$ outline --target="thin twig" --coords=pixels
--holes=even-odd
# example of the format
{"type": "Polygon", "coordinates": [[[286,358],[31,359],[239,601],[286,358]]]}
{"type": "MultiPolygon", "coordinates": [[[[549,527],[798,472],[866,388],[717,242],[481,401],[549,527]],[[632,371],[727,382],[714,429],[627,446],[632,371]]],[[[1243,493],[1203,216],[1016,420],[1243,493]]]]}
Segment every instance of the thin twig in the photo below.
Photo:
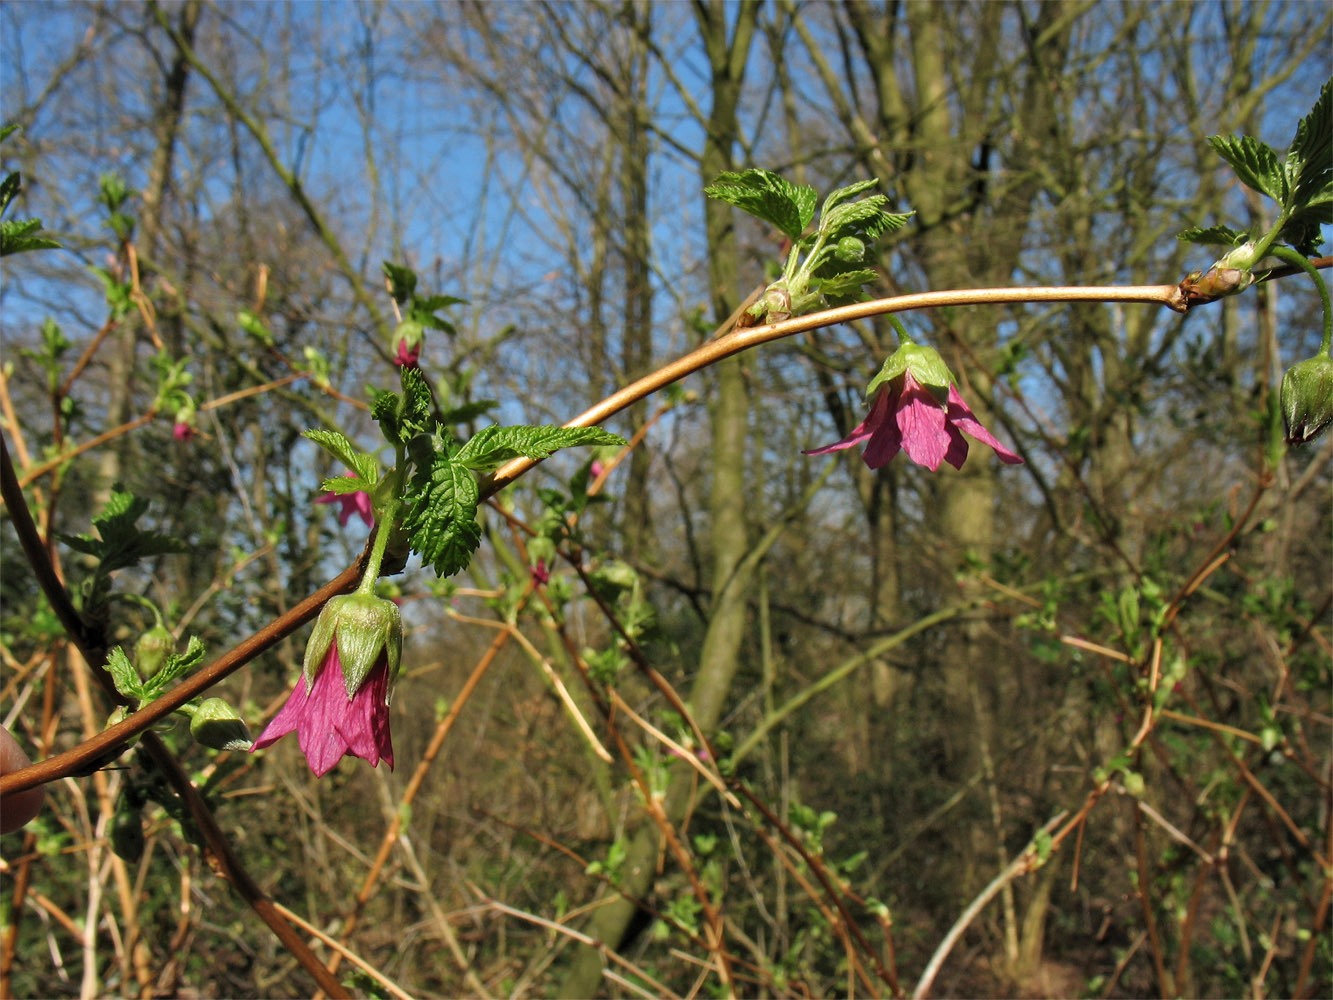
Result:
{"type": "MultiPolygon", "coordinates": [[[[928,963],[913,994],[913,1000],[920,1000],[927,995],[946,958],[965,930],[995,896],[1010,882],[1019,875],[1029,873],[1036,869],[1037,853],[1034,839],[966,908],[938,946],[928,963]]],[[[1048,834],[1062,822],[1067,813],[1062,812],[1051,818],[1040,831],[1048,834]]]]}

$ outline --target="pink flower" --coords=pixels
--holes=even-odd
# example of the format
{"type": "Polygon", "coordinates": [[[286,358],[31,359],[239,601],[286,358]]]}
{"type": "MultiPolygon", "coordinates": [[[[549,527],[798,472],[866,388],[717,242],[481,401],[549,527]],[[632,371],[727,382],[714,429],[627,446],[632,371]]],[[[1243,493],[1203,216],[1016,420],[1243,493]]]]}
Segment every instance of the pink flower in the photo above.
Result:
{"type": "Polygon", "coordinates": [[[306,651],[303,671],[284,707],[274,717],[251,748],[252,752],[267,747],[292,731],[297,732],[299,745],[316,777],[324,776],[347,754],[361,758],[376,766],[382,758],[392,768],[394,763],[388,704],[401,653],[401,618],[396,604],[370,595],[355,594],[330,600],[321,612],[306,651]]]}
{"type": "Polygon", "coordinates": [[[880,385],[869,415],[845,438],[834,444],[803,452],[808,455],[819,455],[868,442],[862,457],[869,468],[876,469],[886,464],[902,449],[916,463],[936,472],[942,460],[960,470],[970,448],[962,433],[991,447],[1005,464],[1021,464],[1023,460],[1005,447],[980,423],[958,393],[956,387],[950,382],[946,401],[941,401],[935,391],[917,381],[910,370],[904,370],[895,378],[880,385]]]}
{"type": "Polygon", "coordinates": [[[405,337],[398,341],[397,349],[394,359],[394,364],[401,367],[416,367],[421,353],[421,343],[420,339],[415,345],[409,345],[409,340],[405,337]]]}
{"type": "MultiPolygon", "coordinates": [[[[374,520],[371,499],[368,493],[361,491],[349,493],[328,493],[316,499],[315,503],[338,503],[342,505],[338,516],[340,525],[345,526],[353,514],[358,514],[367,526],[373,526],[374,520]]],[[[353,472],[344,473],[344,477],[354,477],[353,472]]]]}
{"type": "Polygon", "coordinates": [[[533,583],[538,586],[547,584],[550,577],[550,573],[544,558],[539,558],[534,566],[530,567],[530,573],[533,583]]]}
{"type": "Polygon", "coordinates": [[[386,698],[389,678],[387,658],[382,653],[365,682],[348,698],[336,641],[330,646],[309,691],[304,680],[298,680],[286,704],[270,722],[253,746],[253,750],[262,750],[293,730],[297,732],[299,745],[315,777],[322,777],[348,754],[364,759],[376,767],[382,758],[392,769],[394,761],[386,698]]]}
{"type": "Polygon", "coordinates": [[[173,439],[179,442],[187,442],[195,436],[196,431],[188,422],[178,421],[173,424],[173,439]]]}

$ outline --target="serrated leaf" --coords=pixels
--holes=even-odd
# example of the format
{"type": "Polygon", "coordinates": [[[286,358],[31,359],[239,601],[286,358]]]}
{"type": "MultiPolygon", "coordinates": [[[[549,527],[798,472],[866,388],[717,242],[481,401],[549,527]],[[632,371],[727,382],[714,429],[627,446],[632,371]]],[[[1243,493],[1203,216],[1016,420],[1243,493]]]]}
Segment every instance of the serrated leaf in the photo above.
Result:
{"type": "Polygon", "coordinates": [[[1205,228],[1197,227],[1182,231],[1175,236],[1179,241],[1205,245],[1220,245],[1230,247],[1238,246],[1248,239],[1248,234],[1242,233],[1225,226],[1219,225],[1205,228]]]}
{"type": "Polygon", "coordinates": [[[108,652],[106,668],[112,679],[116,689],[121,695],[138,700],[142,697],[143,684],[128,656],[120,646],[116,646],[108,652]]]}
{"type": "Polygon", "coordinates": [[[1333,144],[1333,77],[1324,84],[1312,110],[1299,122],[1287,156],[1288,177],[1292,206],[1297,208],[1333,197],[1333,156],[1329,153],[1333,144]]]}
{"type": "Polygon", "coordinates": [[[1248,186],[1267,195],[1282,204],[1286,199],[1286,178],[1275,151],[1264,142],[1249,136],[1211,136],[1207,141],[1216,152],[1233,167],[1239,179],[1248,186]]]}
{"type": "Polygon", "coordinates": [[[400,419],[404,431],[410,434],[426,432],[431,426],[430,416],[433,406],[433,397],[425,376],[417,367],[404,366],[399,369],[403,392],[400,419]]]}
{"type": "Polygon", "coordinates": [[[154,693],[164,691],[167,685],[196,667],[204,656],[205,646],[198,637],[193,635],[188,638],[186,650],[182,653],[170,653],[164,665],[152,679],[151,684],[154,693]]]}
{"type": "Polygon", "coordinates": [[[32,235],[42,229],[42,223],[38,218],[24,221],[12,220],[0,221],[0,256],[43,249],[57,249],[62,245],[50,238],[32,235]]]}
{"type": "Polygon", "coordinates": [[[332,493],[338,495],[345,495],[360,492],[370,493],[375,486],[359,476],[349,476],[345,475],[327,478],[321,481],[320,490],[326,493],[332,493]]]}
{"type": "Polygon", "coordinates": [[[878,182],[875,178],[856,182],[835,190],[826,197],[820,218],[826,218],[834,208],[861,193],[876,187],[878,182]]]}
{"type": "Polygon", "coordinates": [[[816,279],[816,288],[827,298],[842,298],[859,294],[864,284],[875,280],[877,276],[875,271],[867,269],[856,269],[834,274],[816,279]]]}
{"type": "Polygon", "coordinates": [[[751,168],[741,172],[723,172],[703,190],[709,197],[729,203],[775,226],[793,241],[798,240],[813,218],[818,193],[811,187],[792,184],[776,174],[759,168],[751,168]]]}
{"type": "Polygon", "coordinates": [[[447,295],[436,295],[417,299],[414,303],[414,307],[428,313],[453,305],[466,304],[467,300],[447,295]]]}
{"type": "MultiPolygon", "coordinates": [[[[373,457],[356,448],[345,436],[336,430],[320,429],[313,429],[302,432],[304,436],[318,444],[336,458],[359,479],[373,486],[378,480],[378,465],[373,457]]],[[[336,492],[355,492],[355,490],[337,490],[336,492]]]]}
{"type": "Polygon", "coordinates": [[[470,471],[447,453],[437,453],[428,468],[418,465],[407,492],[407,510],[402,521],[410,547],[435,568],[438,575],[449,576],[465,568],[480,542],[481,530],[475,518],[480,495],[477,481],[470,471]]]}
{"type": "Polygon", "coordinates": [[[156,532],[139,530],[134,522],[148,509],[148,502],[126,492],[113,490],[102,512],[92,519],[100,538],[88,536],[59,536],[69,546],[99,559],[99,572],[106,573],[133,565],[143,558],[158,555],[184,552],[188,548],[179,539],[156,532]]]}
{"type": "Polygon", "coordinates": [[[599,427],[569,428],[542,426],[505,426],[491,425],[481,430],[463,446],[457,457],[459,462],[476,471],[490,471],[513,459],[521,457],[541,461],[561,448],[585,445],[624,445],[624,439],[599,427]]]}

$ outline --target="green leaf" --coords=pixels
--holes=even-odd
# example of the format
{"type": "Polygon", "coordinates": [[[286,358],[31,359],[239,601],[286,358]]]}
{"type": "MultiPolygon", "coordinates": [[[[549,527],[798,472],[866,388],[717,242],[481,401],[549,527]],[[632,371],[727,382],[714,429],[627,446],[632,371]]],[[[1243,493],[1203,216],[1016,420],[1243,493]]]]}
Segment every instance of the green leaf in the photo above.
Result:
{"type": "Polygon", "coordinates": [[[41,230],[42,224],[40,219],[0,221],[0,256],[36,250],[60,248],[60,243],[47,237],[33,235],[41,230]]]}
{"type": "Polygon", "coordinates": [[[237,321],[244,331],[258,340],[266,346],[272,347],[275,343],[271,333],[260,316],[249,310],[241,310],[237,315],[237,321]]]}
{"type": "Polygon", "coordinates": [[[875,178],[856,182],[835,190],[826,197],[822,210],[821,221],[821,229],[823,222],[834,208],[861,193],[876,187],[878,182],[875,178]]]}
{"type": "Polygon", "coordinates": [[[425,376],[418,368],[405,366],[400,369],[403,392],[403,401],[400,416],[401,426],[411,434],[427,432],[431,427],[431,413],[434,403],[433,397],[425,376]]]}
{"type": "Polygon", "coordinates": [[[832,274],[827,277],[819,278],[814,287],[828,299],[844,299],[850,296],[857,297],[863,294],[862,288],[864,284],[875,280],[878,276],[875,271],[866,269],[857,269],[832,274]]]}
{"type": "Polygon", "coordinates": [[[1333,77],[1324,84],[1313,108],[1299,123],[1286,159],[1286,169],[1292,204],[1288,207],[1300,208],[1318,201],[1333,200],[1333,158],[1329,152],[1333,144],[1333,77]]]}
{"type": "Polygon", "coordinates": [[[21,174],[16,171],[8,174],[0,184],[0,214],[5,210],[21,190],[21,174]]]}
{"type": "MultiPolygon", "coordinates": [[[[316,429],[303,432],[303,436],[317,443],[336,458],[359,479],[373,488],[379,477],[378,464],[374,458],[358,449],[342,434],[335,430],[316,429]]],[[[357,490],[332,489],[326,485],[322,489],[338,493],[355,492],[357,490]]],[[[352,481],[347,477],[338,477],[344,481],[352,481]]]]}
{"type": "Polygon", "coordinates": [[[417,277],[413,271],[408,268],[384,260],[382,267],[384,272],[390,283],[390,293],[396,302],[401,305],[409,301],[415,292],[417,277]]]}
{"type": "Polygon", "coordinates": [[[567,428],[544,426],[505,426],[491,425],[481,430],[463,446],[457,457],[458,462],[475,471],[490,471],[515,458],[523,457],[535,460],[542,460],[561,448],[585,445],[624,445],[624,439],[599,427],[567,428]]]}
{"type": "Polygon", "coordinates": [[[445,451],[437,452],[429,465],[418,462],[407,492],[403,525],[411,548],[420,554],[425,562],[432,564],[438,576],[449,576],[465,568],[480,542],[481,529],[476,520],[479,492],[475,476],[445,451]]]}
{"type": "Polygon", "coordinates": [[[499,405],[498,401],[492,400],[479,400],[445,410],[439,416],[440,423],[446,426],[455,426],[468,423],[487,414],[499,405]]]}
{"type": "Polygon", "coordinates": [[[794,241],[798,240],[813,218],[818,193],[811,187],[792,184],[776,174],[759,168],[752,168],[742,172],[723,172],[703,190],[709,197],[729,203],[775,226],[794,241]]]}
{"type": "Polygon", "coordinates": [[[1278,238],[1306,257],[1312,257],[1317,253],[1321,238],[1320,226],[1333,226],[1333,201],[1322,201],[1295,213],[1280,230],[1278,238]]]}
{"type": "Polygon", "coordinates": [[[204,643],[196,636],[191,635],[187,641],[187,647],[184,653],[170,653],[165,664],[147,685],[146,693],[149,698],[155,698],[172,682],[196,667],[203,658],[205,651],[204,643]]]}
{"type": "Polygon", "coordinates": [[[1249,136],[1211,136],[1207,141],[1218,154],[1231,165],[1242,182],[1253,189],[1266,194],[1281,204],[1286,204],[1287,181],[1275,151],[1264,142],[1249,136]]]}
{"type": "Polygon", "coordinates": [[[1210,227],[1197,227],[1185,230],[1177,234],[1177,240],[1205,245],[1220,245],[1230,247],[1239,246],[1249,238],[1247,233],[1239,232],[1228,227],[1219,225],[1210,227]]]}
{"type": "Polygon", "coordinates": [[[0,128],[0,141],[3,141],[20,128],[20,126],[16,123],[9,123],[0,128]]]}
{"type": "Polygon", "coordinates": [[[121,647],[117,646],[109,651],[106,667],[111,676],[116,689],[121,695],[138,700],[142,698],[143,691],[142,682],[128,657],[121,647]]]}
{"type": "Polygon", "coordinates": [[[188,548],[181,540],[156,532],[139,530],[135,522],[148,508],[148,502],[129,493],[113,490],[104,510],[92,520],[100,538],[87,535],[72,536],[60,535],[61,540],[76,550],[96,557],[99,561],[99,572],[104,574],[133,565],[143,558],[157,555],[185,552],[188,548]]]}

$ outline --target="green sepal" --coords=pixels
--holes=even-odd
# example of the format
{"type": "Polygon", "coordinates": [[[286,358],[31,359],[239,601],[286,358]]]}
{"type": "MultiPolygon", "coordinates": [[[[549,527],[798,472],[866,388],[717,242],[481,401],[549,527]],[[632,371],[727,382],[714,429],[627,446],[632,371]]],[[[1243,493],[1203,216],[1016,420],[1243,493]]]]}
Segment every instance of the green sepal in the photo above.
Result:
{"type": "Polygon", "coordinates": [[[882,385],[895,379],[909,371],[917,382],[928,389],[942,402],[947,399],[948,391],[954,380],[953,374],[937,351],[927,346],[908,342],[901,345],[885,362],[880,371],[867,386],[866,395],[870,396],[882,385]]]}
{"type": "Polygon", "coordinates": [[[1326,355],[1319,355],[1297,363],[1284,374],[1280,389],[1280,401],[1287,444],[1298,445],[1308,443],[1322,434],[1333,421],[1333,359],[1326,355]]]}
{"type": "Polygon", "coordinates": [[[305,651],[302,674],[309,692],[331,646],[335,643],[349,699],[356,693],[375,666],[382,651],[386,657],[389,681],[387,694],[391,695],[400,664],[402,639],[401,613],[394,602],[366,594],[353,594],[331,598],[321,611],[305,651]]]}
{"type": "Polygon", "coordinates": [[[253,742],[247,724],[225,700],[216,697],[206,699],[191,712],[190,731],[195,740],[201,744],[215,750],[248,750],[253,742]]]}

